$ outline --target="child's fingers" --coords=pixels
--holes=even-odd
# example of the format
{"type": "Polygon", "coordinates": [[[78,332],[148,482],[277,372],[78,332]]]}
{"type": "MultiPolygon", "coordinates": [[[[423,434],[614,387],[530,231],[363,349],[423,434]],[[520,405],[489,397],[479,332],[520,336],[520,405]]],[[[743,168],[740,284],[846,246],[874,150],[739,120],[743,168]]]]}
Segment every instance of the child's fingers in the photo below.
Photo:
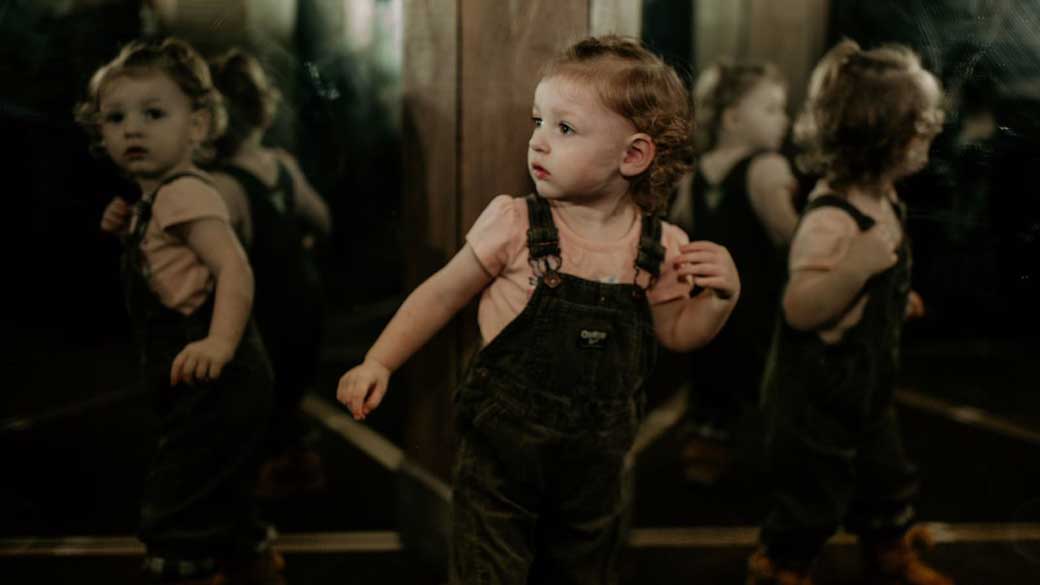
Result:
{"type": "Polygon", "coordinates": [[[196,367],[193,371],[195,381],[205,381],[210,379],[209,375],[212,359],[204,356],[202,356],[198,361],[196,367]]]}
{"type": "Polygon", "coordinates": [[[716,263],[697,263],[695,264],[684,264],[677,268],[676,272],[680,277],[690,275],[695,277],[700,276],[714,276],[721,275],[725,273],[724,267],[716,263]]]}
{"type": "Polygon", "coordinates": [[[681,252],[685,253],[689,252],[706,251],[717,251],[723,248],[720,245],[709,241],[700,240],[698,241],[693,241],[683,245],[679,248],[681,252]]]}
{"type": "Polygon", "coordinates": [[[715,251],[696,251],[694,252],[684,253],[674,258],[674,262],[677,267],[682,264],[687,263],[693,263],[712,262],[717,261],[719,254],[715,251]]]}
{"type": "Polygon", "coordinates": [[[187,357],[184,349],[174,359],[171,367],[170,376],[170,385],[175,386],[182,380],[182,371],[187,357]]]}
{"type": "Polygon", "coordinates": [[[222,372],[223,366],[224,364],[218,361],[214,360],[210,365],[208,373],[208,378],[211,380],[215,380],[219,378],[222,372]]]}
{"type": "Polygon", "coordinates": [[[380,380],[375,380],[364,404],[365,412],[366,415],[374,410],[378,407],[386,393],[386,383],[380,380]]]}

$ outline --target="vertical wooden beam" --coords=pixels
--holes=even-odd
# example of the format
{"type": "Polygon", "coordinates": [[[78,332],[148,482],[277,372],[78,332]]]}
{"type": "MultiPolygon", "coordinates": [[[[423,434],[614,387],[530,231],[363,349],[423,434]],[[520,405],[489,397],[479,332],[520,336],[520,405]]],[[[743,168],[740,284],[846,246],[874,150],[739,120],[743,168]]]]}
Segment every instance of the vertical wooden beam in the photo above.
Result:
{"type": "MultiPolygon", "coordinates": [[[[412,0],[405,5],[404,68],[402,77],[403,133],[405,176],[404,212],[406,263],[406,286],[412,288],[446,263],[458,248],[460,243],[458,171],[459,78],[458,5],[455,0],[412,0]]],[[[450,395],[459,367],[458,334],[455,326],[450,326],[413,358],[401,377],[410,389],[404,447],[409,456],[443,478],[447,477],[451,462],[451,420],[450,395]]]]}
{"type": "Polygon", "coordinates": [[[794,109],[800,109],[811,70],[825,49],[829,6],[829,0],[788,0],[777,2],[769,0],[752,0],[750,13],[748,53],[750,58],[758,60],[770,60],[784,73],[789,85],[788,96],[789,102],[794,109]]]}
{"type": "Polygon", "coordinates": [[[538,81],[538,72],[546,60],[567,44],[588,34],[589,5],[587,0],[532,0],[501,2],[488,2],[484,0],[462,0],[460,105],[461,119],[461,227],[466,230],[494,195],[501,193],[523,195],[532,189],[526,165],[527,144],[531,129],[530,115],[533,93],[538,81]]]}
{"type": "Polygon", "coordinates": [[[716,0],[698,0],[696,7],[696,22],[697,66],[698,72],[720,58],[740,60],[772,61],[788,79],[790,109],[795,112],[800,106],[811,69],[824,50],[830,0],[745,0],[741,2],[716,0]]]}

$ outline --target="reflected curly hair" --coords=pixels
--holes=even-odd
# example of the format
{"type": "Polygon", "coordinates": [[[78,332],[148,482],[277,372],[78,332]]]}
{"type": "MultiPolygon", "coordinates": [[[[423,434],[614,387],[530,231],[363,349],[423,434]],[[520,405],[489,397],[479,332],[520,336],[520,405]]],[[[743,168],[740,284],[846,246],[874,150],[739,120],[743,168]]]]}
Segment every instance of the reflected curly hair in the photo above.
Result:
{"type": "Polygon", "coordinates": [[[698,77],[693,90],[693,109],[695,117],[694,146],[697,153],[704,153],[715,147],[721,127],[722,116],[725,111],[736,104],[763,81],[769,81],[786,89],[786,81],[778,69],[772,63],[737,63],[726,61],[719,61],[703,71],[698,77]]]}
{"type": "Polygon", "coordinates": [[[100,97],[107,84],[123,76],[140,76],[158,72],[167,75],[189,99],[194,111],[202,110],[209,113],[210,127],[202,144],[197,147],[194,156],[197,162],[207,162],[214,157],[214,141],[223,134],[226,126],[226,115],[220,93],[214,87],[206,62],[192,46],[183,40],[171,37],[158,41],[134,41],[125,45],[114,59],[97,70],[88,84],[87,97],[75,107],[75,119],[90,136],[92,153],[104,155],[100,129],[100,97]]]}
{"type": "Polygon", "coordinates": [[[235,47],[211,62],[210,69],[214,84],[223,96],[228,114],[228,124],[226,132],[216,141],[217,155],[221,158],[231,157],[238,150],[244,140],[256,129],[267,129],[271,124],[277,111],[281,96],[279,90],[271,84],[260,62],[253,56],[235,47]]]}
{"type": "Polygon", "coordinates": [[[688,94],[676,71],[635,39],[613,35],[586,38],[570,46],[547,64],[542,71],[542,79],[558,76],[593,85],[606,107],[631,121],[638,131],[650,135],[655,145],[656,155],[647,170],[632,179],[630,193],[637,205],[646,212],[655,213],[665,208],[669,194],[678,178],[689,169],[691,161],[689,99],[688,94]]]}
{"type": "Polygon", "coordinates": [[[919,57],[910,49],[901,45],[888,45],[866,51],[853,41],[845,40],[832,48],[820,61],[811,74],[805,108],[794,126],[795,142],[806,149],[797,162],[804,171],[828,177],[835,188],[841,189],[853,184],[874,185],[904,165],[909,144],[918,136],[933,136],[941,130],[944,116],[942,109],[933,104],[922,80],[929,77],[937,82],[930,72],[922,68],[919,57]]]}

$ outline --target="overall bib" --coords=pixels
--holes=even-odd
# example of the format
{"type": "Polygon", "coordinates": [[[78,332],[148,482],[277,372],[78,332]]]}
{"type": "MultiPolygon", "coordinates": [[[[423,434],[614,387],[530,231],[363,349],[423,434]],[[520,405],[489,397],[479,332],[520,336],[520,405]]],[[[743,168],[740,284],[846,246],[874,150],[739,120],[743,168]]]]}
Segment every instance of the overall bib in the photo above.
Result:
{"type": "MultiPolygon", "coordinates": [[[[763,382],[763,404],[766,420],[766,450],[774,475],[774,505],[763,526],[760,537],[770,559],[799,570],[809,565],[827,540],[841,526],[869,541],[899,537],[914,521],[913,501],[917,493],[916,469],[906,458],[900,437],[893,402],[901,336],[910,285],[910,251],[905,229],[896,264],[868,281],[861,294],[869,295],[861,320],[833,345],[824,343],[816,331],[795,331],[781,317],[763,382]]],[[[875,222],[838,195],[824,195],[810,201],[803,215],[823,206],[837,207],[852,216],[861,230],[868,230],[875,222]]],[[[901,221],[905,221],[902,208],[896,208],[901,221]]]]}
{"type": "Polygon", "coordinates": [[[144,481],[139,536],[148,548],[144,568],[148,573],[181,579],[215,572],[217,559],[251,557],[267,547],[267,529],[258,522],[253,497],[258,451],[268,427],[272,404],[272,374],[262,343],[251,322],[247,328],[232,360],[228,362],[217,380],[170,386],[169,380],[172,361],[188,343],[208,337],[213,308],[213,295],[189,316],[164,306],[149,286],[148,268],[140,246],[151,219],[152,206],[166,184],[189,175],[203,181],[200,176],[187,173],[168,178],[152,193],[142,198],[136,208],[137,221],[125,242],[123,273],[126,302],[135,334],[145,386],[153,398],[160,425],[157,448],[144,481]]]}
{"type": "Polygon", "coordinates": [[[248,199],[253,228],[253,237],[247,250],[255,279],[255,289],[253,315],[275,374],[275,413],[273,421],[271,450],[275,452],[302,445],[305,430],[299,407],[305,390],[315,385],[320,349],[323,300],[319,275],[313,259],[303,245],[304,231],[296,214],[296,201],[292,179],[287,168],[279,162],[277,180],[273,187],[266,185],[252,173],[239,167],[228,165],[218,169],[239,181],[248,199]]]}
{"type": "Polygon", "coordinates": [[[461,440],[455,470],[453,521],[452,581],[458,584],[524,584],[528,582],[615,583],[615,562],[622,545],[628,495],[624,478],[625,458],[634,440],[645,402],[643,385],[656,361],[657,343],[645,290],[638,283],[642,271],[653,284],[664,256],[659,219],[644,215],[635,272],[637,284],[609,284],[589,281],[559,272],[561,261],[558,235],[547,201],[532,194],[527,200],[530,223],[528,249],[537,284],[526,308],[478,353],[456,395],[461,440]]]}

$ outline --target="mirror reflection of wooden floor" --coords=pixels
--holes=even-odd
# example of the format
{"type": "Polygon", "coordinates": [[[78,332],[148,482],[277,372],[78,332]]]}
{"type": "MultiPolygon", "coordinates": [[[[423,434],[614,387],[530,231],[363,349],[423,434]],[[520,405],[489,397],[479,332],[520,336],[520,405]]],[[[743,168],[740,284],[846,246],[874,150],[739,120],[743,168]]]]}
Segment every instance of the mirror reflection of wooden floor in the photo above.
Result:
{"type": "MultiPolygon", "coordinates": [[[[921,520],[931,524],[938,544],[925,556],[964,585],[1034,585],[1040,582],[1040,399],[1031,360],[1037,348],[1018,344],[944,347],[933,343],[907,348],[899,401],[906,446],[922,470],[921,520]]],[[[14,400],[15,411],[25,414],[0,421],[0,456],[4,457],[5,479],[0,486],[0,581],[9,585],[28,583],[132,583],[142,549],[133,536],[137,492],[150,449],[148,399],[128,389],[96,391],[46,381],[36,395],[14,400]]],[[[404,392],[391,393],[382,409],[366,426],[352,422],[331,399],[340,364],[328,363],[323,391],[308,396],[304,406],[312,420],[312,437],[328,468],[328,490],[308,497],[265,506],[265,515],[279,526],[289,584],[439,584],[435,568],[405,545],[423,539],[398,528],[413,523],[399,504],[401,495],[427,497],[432,508],[448,506],[449,487],[412,466],[398,449],[404,392]]],[[[625,585],[664,583],[742,583],[744,562],[755,542],[756,524],[766,509],[757,444],[758,421],[752,409],[745,421],[735,469],[712,487],[684,483],[677,459],[681,436],[675,421],[685,402],[677,395],[655,397],[634,458],[636,485],[634,524],[623,572],[625,585]]],[[[857,551],[848,535],[838,535],[827,548],[818,569],[818,584],[859,584],[857,551]]]]}

